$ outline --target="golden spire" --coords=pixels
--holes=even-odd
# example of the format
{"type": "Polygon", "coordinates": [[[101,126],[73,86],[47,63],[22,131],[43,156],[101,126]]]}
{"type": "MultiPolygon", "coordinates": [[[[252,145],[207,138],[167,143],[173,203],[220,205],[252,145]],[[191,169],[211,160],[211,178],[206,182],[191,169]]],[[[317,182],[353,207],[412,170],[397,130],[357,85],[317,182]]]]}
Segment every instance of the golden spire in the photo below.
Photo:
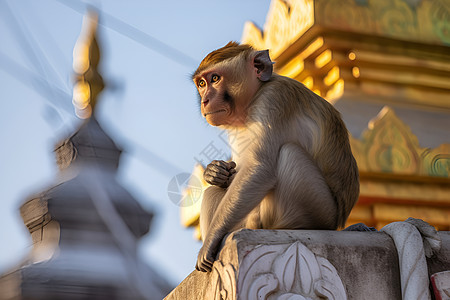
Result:
{"type": "Polygon", "coordinates": [[[74,104],[76,114],[79,118],[86,119],[90,117],[94,111],[97,100],[97,97],[104,87],[103,80],[97,69],[100,59],[100,50],[96,38],[96,34],[98,23],[98,14],[90,9],[85,16],[84,15],[81,33],[75,45],[73,53],[73,67],[75,74],[75,81],[73,91],[73,106],[74,104]]]}

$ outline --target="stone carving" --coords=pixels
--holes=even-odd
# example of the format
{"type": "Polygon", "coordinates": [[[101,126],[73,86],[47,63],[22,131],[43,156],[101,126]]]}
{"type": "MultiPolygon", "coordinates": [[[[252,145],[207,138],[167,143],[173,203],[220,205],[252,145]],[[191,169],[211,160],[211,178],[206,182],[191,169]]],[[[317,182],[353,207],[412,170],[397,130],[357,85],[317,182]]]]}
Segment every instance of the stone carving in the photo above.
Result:
{"type": "Polygon", "coordinates": [[[241,264],[239,269],[238,290],[239,299],[347,299],[345,289],[339,276],[333,265],[326,259],[316,255],[300,242],[296,242],[288,246],[284,245],[259,245],[247,254],[241,264]]]}
{"type": "Polygon", "coordinates": [[[344,286],[334,266],[326,259],[316,255],[300,242],[287,245],[258,245],[246,255],[240,265],[238,274],[230,263],[225,265],[219,260],[214,263],[208,286],[206,290],[205,299],[229,300],[242,299],[288,299],[292,300],[315,299],[347,299],[344,286]],[[239,276],[238,284],[236,288],[236,276],[239,276]]]}
{"type": "Polygon", "coordinates": [[[223,265],[220,261],[216,261],[213,266],[211,273],[209,282],[204,299],[221,300],[236,300],[236,282],[235,278],[236,274],[234,268],[231,264],[223,265]]]}
{"type": "Polygon", "coordinates": [[[432,226],[421,220],[410,218],[404,222],[395,222],[387,225],[380,230],[386,233],[392,238],[397,249],[399,260],[401,284],[402,296],[403,299],[431,299],[429,288],[428,270],[425,256],[431,257],[433,253],[439,251],[441,245],[441,241],[437,232],[432,226]]]}

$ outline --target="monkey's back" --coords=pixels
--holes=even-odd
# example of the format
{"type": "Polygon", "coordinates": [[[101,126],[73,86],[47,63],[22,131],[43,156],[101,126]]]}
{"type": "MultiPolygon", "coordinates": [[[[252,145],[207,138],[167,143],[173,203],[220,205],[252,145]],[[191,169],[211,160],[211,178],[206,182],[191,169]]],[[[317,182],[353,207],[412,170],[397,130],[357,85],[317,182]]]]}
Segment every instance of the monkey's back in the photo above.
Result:
{"type": "Polygon", "coordinates": [[[359,175],[357,165],[351,151],[348,132],[339,112],[327,101],[307,88],[302,83],[290,78],[274,74],[270,81],[266,82],[255,97],[255,115],[259,122],[273,128],[281,128],[280,132],[274,133],[279,137],[286,139],[280,143],[294,142],[302,146],[310,155],[321,171],[335,199],[338,209],[337,227],[343,227],[348,216],[359,196],[359,175]]]}

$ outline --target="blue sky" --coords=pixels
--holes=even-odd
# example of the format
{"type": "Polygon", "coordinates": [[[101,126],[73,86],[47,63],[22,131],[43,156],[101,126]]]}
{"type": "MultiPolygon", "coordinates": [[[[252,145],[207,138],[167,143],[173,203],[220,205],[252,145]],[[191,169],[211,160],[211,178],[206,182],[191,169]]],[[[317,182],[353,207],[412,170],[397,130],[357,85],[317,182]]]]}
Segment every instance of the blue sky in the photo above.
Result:
{"type": "MultiPolygon", "coordinates": [[[[100,97],[98,121],[124,151],[118,173],[118,179],[142,205],[156,213],[150,233],[141,240],[139,251],[143,259],[161,271],[173,284],[177,284],[194,269],[197,253],[201,244],[193,239],[193,231],[180,226],[179,208],[168,199],[167,186],[172,177],[183,172],[189,173],[205,148],[211,143],[224,152],[229,151],[218,130],[209,126],[200,115],[195,88],[191,83],[190,74],[206,54],[232,40],[240,41],[245,21],[252,21],[262,28],[269,8],[270,0],[184,1],[128,1],[111,0],[88,2],[105,12],[99,34],[103,53],[101,71],[108,87],[100,97]],[[129,25],[176,49],[189,58],[174,57],[169,51],[161,48],[154,42],[139,43],[127,36],[135,34],[129,25]]],[[[0,84],[1,100],[0,137],[0,204],[3,216],[0,220],[0,274],[15,265],[30,251],[31,239],[19,215],[18,208],[31,194],[47,189],[58,172],[52,151],[56,142],[74,131],[81,121],[76,118],[71,104],[72,74],[72,50],[81,30],[82,14],[73,8],[83,8],[86,2],[70,0],[6,0],[0,2],[0,84]],[[66,1],[70,2],[72,7],[62,4],[66,1]]]]}

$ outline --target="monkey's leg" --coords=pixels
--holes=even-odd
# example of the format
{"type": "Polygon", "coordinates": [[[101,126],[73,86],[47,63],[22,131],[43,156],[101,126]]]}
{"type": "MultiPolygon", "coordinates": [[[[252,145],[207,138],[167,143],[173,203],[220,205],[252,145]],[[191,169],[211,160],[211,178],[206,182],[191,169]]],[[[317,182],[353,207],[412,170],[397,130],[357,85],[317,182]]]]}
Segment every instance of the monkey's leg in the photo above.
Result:
{"type": "Polygon", "coordinates": [[[200,219],[200,229],[202,240],[204,240],[208,232],[212,219],[219,204],[226,192],[226,189],[221,188],[216,186],[209,186],[205,191],[203,197],[201,206],[200,219]]]}
{"type": "Polygon", "coordinates": [[[265,211],[272,219],[272,228],[301,229],[336,229],[337,225],[337,206],[329,188],[320,170],[307,152],[297,144],[289,143],[282,146],[279,153],[277,169],[277,184],[274,191],[273,197],[268,199],[269,203],[273,206],[272,213],[265,211]]]}

